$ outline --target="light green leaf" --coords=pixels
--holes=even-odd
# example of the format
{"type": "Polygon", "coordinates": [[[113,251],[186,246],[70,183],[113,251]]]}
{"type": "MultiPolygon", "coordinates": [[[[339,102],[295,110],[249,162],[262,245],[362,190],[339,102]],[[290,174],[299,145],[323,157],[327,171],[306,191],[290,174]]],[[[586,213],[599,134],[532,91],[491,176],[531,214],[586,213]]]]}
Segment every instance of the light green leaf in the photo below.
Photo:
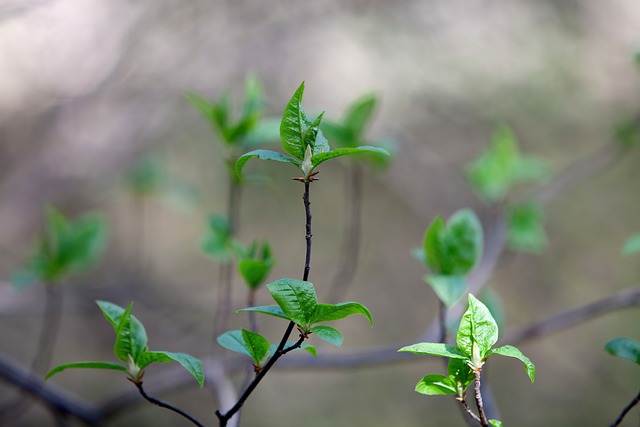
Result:
{"type": "Polygon", "coordinates": [[[618,338],[608,342],[605,346],[605,351],[612,355],[630,360],[636,363],[636,364],[640,364],[640,343],[634,340],[627,338],[618,338]]]}
{"type": "Polygon", "coordinates": [[[455,384],[447,377],[437,374],[431,374],[426,376],[418,382],[415,388],[416,392],[427,395],[447,395],[456,394],[457,390],[455,384]]]}
{"type": "Polygon", "coordinates": [[[366,126],[370,122],[379,97],[375,94],[367,94],[357,100],[349,106],[345,115],[344,123],[346,127],[350,129],[353,135],[357,138],[361,138],[366,126]]]}
{"type": "Polygon", "coordinates": [[[398,350],[400,352],[410,352],[419,355],[426,355],[466,360],[470,358],[456,347],[448,344],[440,343],[419,343],[408,346],[406,346],[398,350]]]}
{"type": "Polygon", "coordinates": [[[626,256],[637,253],[640,253],[640,232],[630,237],[625,243],[622,249],[622,254],[626,256]]]}
{"type": "Polygon", "coordinates": [[[147,348],[147,336],[143,324],[131,314],[133,303],[130,303],[126,310],[121,314],[116,331],[116,341],[114,347],[114,353],[121,361],[128,361],[129,354],[136,363],[139,357],[147,348]]]}
{"type": "Polygon", "coordinates": [[[448,363],[447,369],[450,380],[456,385],[457,393],[460,396],[464,396],[464,393],[469,386],[474,380],[475,376],[467,363],[466,359],[455,359],[451,358],[448,363]]]}
{"type": "Polygon", "coordinates": [[[105,370],[115,370],[123,372],[127,372],[127,368],[119,364],[114,363],[110,362],[93,362],[89,361],[85,362],[78,362],[66,364],[59,365],[52,369],[46,374],[45,379],[48,379],[52,376],[67,369],[76,368],[102,369],[105,370]]]}
{"type": "Polygon", "coordinates": [[[338,347],[342,345],[343,341],[343,337],[341,333],[337,329],[327,326],[315,326],[310,329],[311,333],[312,331],[319,338],[324,340],[338,347]]]}
{"type": "Polygon", "coordinates": [[[479,368],[478,363],[482,363],[480,359],[484,359],[486,354],[497,341],[498,337],[498,327],[490,312],[486,306],[469,293],[469,305],[467,311],[463,314],[458,331],[456,341],[459,349],[465,353],[472,361],[477,368],[479,368]],[[474,344],[477,344],[478,354],[474,350],[474,344]]]}
{"type": "Polygon", "coordinates": [[[236,162],[235,170],[238,176],[241,175],[242,170],[244,166],[249,159],[257,157],[262,160],[269,160],[282,162],[289,163],[293,164],[300,168],[301,162],[294,158],[281,154],[281,153],[269,150],[258,149],[247,153],[240,156],[236,162]]]}
{"type": "Polygon", "coordinates": [[[313,155],[311,159],[312,164],[314,168],[326,161],[334,158],[347,155],[358,154],[365,154],[369,153],[372,154],[388,156],[390,155],[388,151],[382,148],[370,146],[361,146],[357,147],[353,147],[339,148],[334,150],[313,155]]]}
{"type": "Polygon", "coordinates": [[[449,308],[459,300],[467,289],[467,282],[465,276],[452,276],[430,275],[426,275],[424,279],[432,288],[440,300],[449,308]]]}
{"type": "Polygon", "coordinates": [[[425,233],[424,248],[426,255],[427,266],[435,275],[460,276],[468,274],[481,258],[483,247],[483,230],[480,222],[474,212],[468,209],[462,209],[453,214],[445,225],[443,220],[439,217],[435,219],[425,233]]]}
{"type": "Polygon", "coordinates": [[[217,342],[222,346],[232,351],[246,355],[253,359],[253,361],[256,366],[261,366],[263,360],[270,348],[270,344],[266,338],[259,334],[254,332],[242,329],[226,332],[217,338],[217,342]]]}
{"type": "Polygon", "coordinates": [[[493,354],[497,354],[518,359],[524,363],[526,372],[530,379],[532,383],[534,382],[536,370],[535,365],[517,348],[510,345],[506,345],[501,347],[496,348],[489,351],[486,356],[487,357],[493,354]]]}
{"type": "Polygon", "coordinates": [[[305,85],[303,81],[291,98],[286,107],[283,113],[280,129],[280,134],[282,146],[285,152],[297,159],[303,159],[306,147],[304,142],[306,131],[306,124],[307,120],[301,105],[305,85]]]}
{"type": "Polygon", "coordinates": [[[266,285],[273,298],[280,307],[285,315],[292,321],[301,326],[306,326],[312,324],[311,320],[318,304],[315,290],[312,283],[310,282],[287,278],[279,280],[266,285]]]}
{"type": "Polygon", "coordinates": [[[138,365],[140,369],[142,369],[152,363],[163,363],[175,361],[185,368],[196,380],[202,389],[204,382],[204,375],[202,361],[188,354],[163,351],[149,351],[151,352],[146,352],[141,355],[138,365]]]}
{"type": "Polygon", "coordinates": [[[501,421],[500,420],[492,419],[488,420],[488,421],[491,427],[502,427],[503,425],[501,421]]]}
{"type": "Polygon", "coordinates": [[[514,249],[536,253],[539,253],[547,247],[548,241],[546,233],[544,229],[544,212],[541,204],[534,202],[523,202],[509,206],[506,213],[507,231],[507,238],[509,246],[514,249]]]}
{"type": "Polygon", "coordinates": [[[331,141],[334,146],[343,147],[353,147],[357,146],[359,142],[356,138],[352,130],[338,123],[326,120],[324,120],[321,126],[324,135],[331,141]]]}
{"type": "Polygon", "coordinates": [[[236,313],[245,312],[255,312],[281,318],[286,320],[290,320],[280,307],[276,305],[271,305],[269,306],[260,306],[252,307],[241,309],[236,311],[236,313]]]}
{"type": "Polygon", "coordinates": [[[263,260],[249,259],[243,259],[238,264],[238,268],[247,285],[252,289],[256,289],[266,278],[270,271],[273,264],[266,264],[263,260]]]}
{"type": "Polygon", "coordinates": [[[345,302],[332,305],[334,304],[318,304],[313,315],[311,322],[312,324],[336,320],[339,320],[354,314],[360,314],[366,317],[369,321],[371,326],[373,326],[371,313],[369,311],[364,305],[356,302],[345,302]]]}

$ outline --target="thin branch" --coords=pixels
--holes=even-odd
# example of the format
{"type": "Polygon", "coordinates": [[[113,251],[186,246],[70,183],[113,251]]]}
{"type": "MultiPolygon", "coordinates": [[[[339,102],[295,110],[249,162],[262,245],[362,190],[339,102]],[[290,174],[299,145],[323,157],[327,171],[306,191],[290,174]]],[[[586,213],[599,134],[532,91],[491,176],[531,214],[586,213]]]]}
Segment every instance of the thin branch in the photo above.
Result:
{"type": "Polygon", "coordinates": [[[134,382],[140,393],[146,400],[153,404],[170,410],[178,414],[192,422],[195,426],[204,427],[199,421],[189,414],[178,408],[170,404],[155,398],[148,395],[143,388],[142,381],[139,382],[134,382]]]}
{"type": "Polygon", "coordinates": [[[471,418],[481,424],[481,420],[479,416],[473,412],[473,411],[468,405],[464,399],[456,399],[461,402],[462,407],[471,418]]]}
{"type": "Polygon", "coordinates": [[[488,427],[488,422],[484,412],[484,410],[481,392],[481,371],[476,369],[475,374],[475,382],[474,386],[475,396],[476,405],[478,410],[478,414],[480,419],[480,424],[484,427],[488,427]]]}
{"type": "Polygon", "coordinates": [[[625,407],[619,416],[613,424],[611,424],[611,427],[615,427],[619,425],[622,421],[628,412],[636,405],[640,402],[640,391],[637,396],[625,407]]]}

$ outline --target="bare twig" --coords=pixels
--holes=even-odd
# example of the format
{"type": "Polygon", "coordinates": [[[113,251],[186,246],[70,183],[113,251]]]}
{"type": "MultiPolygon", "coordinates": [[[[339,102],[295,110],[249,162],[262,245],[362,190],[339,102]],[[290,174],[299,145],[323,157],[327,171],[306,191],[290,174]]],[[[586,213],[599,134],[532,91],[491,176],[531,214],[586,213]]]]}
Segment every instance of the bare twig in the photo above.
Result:
{"type": "Polygon", "coordinates": [[[614,422],[611,426],[611,427],[615,427],[619,425],[622,421],[628,412],[636,405],[640,402],[640,391],[636,396],[623,410],[619,416],[614,422]]]}
{"type": "Polygon", "coordinates": [[[144,389],[141,381],[137,382],[134,382],[140,393],[146,400],[155,405],[165,408],[174,412],[178,414],[187,419],[195,425],[201,427],[205,427],[199,421],[189,414],[178,408],[170,404],[150,396],[146,393],[144,389]]]}
{"type": "Polygon", "coordinates": [[[488,427],[488,422],[484,412],[481,390],[481,370],[475,370],[474,375],[475,373],[474,395],[477,407],[480,420],[480,424],[484,427],[488,427]]]}
{"type": "Polygon", "coordinates": [[[473,412],[473,411],[468,405],[464,399],[458,399],[456,400],[460,401],[462,407],[471,418],[481,424],[481,420],[479,416],[473,412]]]}

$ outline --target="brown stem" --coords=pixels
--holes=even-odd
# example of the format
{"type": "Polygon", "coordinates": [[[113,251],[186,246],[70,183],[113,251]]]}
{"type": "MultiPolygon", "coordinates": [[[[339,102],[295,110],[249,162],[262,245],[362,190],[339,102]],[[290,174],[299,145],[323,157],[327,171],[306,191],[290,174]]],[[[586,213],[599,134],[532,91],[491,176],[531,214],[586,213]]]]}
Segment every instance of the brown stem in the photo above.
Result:
{"type": "Polygon", "coordinates": [[[180,415],[188,420],[195,425],[201,427],[205,427],[199,421],[189,414],[178,408],[168,403],[155,398],[148,395],[143,388],[142,381],[138,382],[134,382],[140,393],[146,400],[153,404],[170,410],[180,415]]]}
{"type": "Polygon", "coordinates": [[[480,424],[484,427],[488,427],[488,422],[484,412],[484,410],[481,392],[481,383],[480,379],[481,375],[481,371],[476,369],[475,374],[475,385],[474,383],[475,397],[476,404],[480,420],[480,424]]]}
{"type": "Polygon", "coordinates": [[[471,418],[481,424],[481,420],[479,416],[473,412],[473,411],[468,405],[464,399],[457,399],[461,402],[462,407],[471,418]]]}
{"type": "Polygon", "coordinates": [[[619,416],[614,422],[611,426],[611,427],[615,427],[619,425],[628,412],[636,405],[640,402],[640,391],[636,396],[623,410],[619,416]]]}

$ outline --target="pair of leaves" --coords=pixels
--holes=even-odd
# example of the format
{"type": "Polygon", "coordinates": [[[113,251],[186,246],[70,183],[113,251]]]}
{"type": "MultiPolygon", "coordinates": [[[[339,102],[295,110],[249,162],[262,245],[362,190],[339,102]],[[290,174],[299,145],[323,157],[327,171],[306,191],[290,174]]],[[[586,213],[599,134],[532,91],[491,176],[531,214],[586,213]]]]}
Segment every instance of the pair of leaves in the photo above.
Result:
{"type": "MultiPolygon", "coordinates": [[[[349,105],[341,122],[340,123],[326,120],[321,124],[321,128],[325,135],[337,146],[343,148],[352,148],[371,145],[366,139],[364,134],[372,119],[379,99],[376,94],[368,94],[359,98],[349,105]]],[[[367,159],[381,166],[385,166],[389,161],[389,156],[385,155],[374,154],[367,159]]]]}
{"type": "Polygon", "coordinates": [[[317,166],[326,161],[336,157],[352,154],[363,153],[375,153],[379,155],[389,155],[386,150],[376,147],[364,146],[339,148],[332,151],[320,128],[320,124],[324,113],[313,119],[308,118],[302,107],[302,99],[305,86],[303,81],[289,101],[283,113],[280,128],[281,145],[286,154],[268,150],[255,150],[240,156],[236,163],[236,171],[239,176],[244,166],[249,159],[254,158],[290,163],[301,169],[306,180],[317,166]]]}
{"type": "MultiPolygon", "coordinates": [[[[217,338],[217,342],[223,347],[235,352],[248,356],[252,359],[254,366],[259,367],[263,366],[266,361],[274,354],[277,349],[278,344],[270,344],[268,340],[261,334],[243,329],[237,330],[229,331],[221,335],[217,338]]],[[[303,342],[300,348],[307,351],[315,357],[317,354],[316,348],[303,342]]],[[[293,345],[293,342],[286,345],[293,345]]]]}
{"type": "Polygon", "coordinates": [[[506,212],[507,232],[507,240],[509,245],[512,249],[536,253],[539,253],[548,246],[548,239],[544,227],[544,212],[542,207],[539,203],[533,202],[521,202],[508,207],[506,212]]]}
{"type": "Polygon", "coordinates": [[[436,217],[425,233],[422,250],[416,251],[416,255],[432,273],[425,276],[425,280],[434,290],[441,301],[450,307],[463,295],[467,287],[466,276],[473,268],[481,258],[483,247],[483,232],[481,224],[474,212],[468,209],[463,209],[453,214],[446,224],[441,217],[436,217]]]}
{"type": "Polygon", "coordinates": [[[255,240],[246,251],[240,255],[240,260],[238,263],[238,268],[247,285],[252,289],[257,289],[264,281],[275,264],[275,259],[272,257],[270,245],[266,242],[259,244],[255,240]]]}
{"type": "Polygon", "coordinates": [[[246,148],[250,145],[260,143],[273,138],[273,133],[268,126],[263,128],[259,126],[264,110],[264,103],[261,85],[256,78],[248,77],[245,84],[245,95],[241,115],[236,121],[232,120],[231,102],[227,93],[222,95],[217,102],[211,103],[197,93],[190,92],[185,95],[188,102],[208,120],[213,131],[217,133],[226,145],[236,145],[240,144],[246,148]]]}
{"type": "Polygon", "coordinates": [[[69,221],[54,207],[48,206],[45,211],[45,232],[39,239],[35,250],[26,267],[12,277],[12,282],[19,286],[24,286],[41,281],[47,283],[57,282],[89,269],[95,264],[102,254],[106,245],[107,235],[107,226],[103,218],[96,215],[85,215],[73,221],[69,221]]]}
{"type": "Polygon", "coordinates": [[[635,363],[640,365],[640,342],[627,338],[618,338],[608,342],[605,346],[605,351],[612,355],[630,360],[635,363]]]}
{"type": "Polygon", "coordinates": [[[482,198],[492,202],[503,200],[514,186],[525,183],[535,183],[547,179],[551,176],[551,170],[548,164],[539,157],[521,154],[518,147],[517,140],[511,129],[501,124],[493,131],[490,147],[468,166],[466,172],[467,177],[474,189],[482,198]]]}
{"type": "MultiPolygon", "coordinates": [[[[492,349],[498,338],[498,327],[488,308],[470,293],[468,310],[463,314],[457,334],[456,341],[457,346],[441,343],[420,343],[400,348],[400,352],[410,352],[415,354],[445,357],[462,361],[473,372],[481,370],[487,358],[493,354],[497,354],[518,359],[524,363],[526,372],[533,383],[535,376],[535,366],[518,348],[508,345],[492,349]]],[[[449,377],[437,376],[426,376],[418,385],[423,394],[456,394],[461,395],[457,385],[462,384],[465,390],[470,383],[468,380],[469,372],[463,369],[454,369],[449,371],[449,377]]]]}
{"type": "Polygon", "coordinates": [[[109,362],[78,362],[60,365],[48,372],[46,376],[47,379],[54,375],[67,369],[76,368],[85,368],[115,370],[126,372],[134,382],[140,382],[145,368],[153,363],[162,363],[176,361],[186,369],[197,381],[202,388],[204,380],[204,375],[201,361],[187,354],[162,351],[149,351],[147,345],[148,340],[145,328],[139,320],[131,314],[133,302],[125,309],[112,303],[104,301],[96,301],[107,321],[111,324],[116,334],[116,338],[114,346],[114,353],[119,360],[126,363],[126,366],[121,364],[109,362]]]}

